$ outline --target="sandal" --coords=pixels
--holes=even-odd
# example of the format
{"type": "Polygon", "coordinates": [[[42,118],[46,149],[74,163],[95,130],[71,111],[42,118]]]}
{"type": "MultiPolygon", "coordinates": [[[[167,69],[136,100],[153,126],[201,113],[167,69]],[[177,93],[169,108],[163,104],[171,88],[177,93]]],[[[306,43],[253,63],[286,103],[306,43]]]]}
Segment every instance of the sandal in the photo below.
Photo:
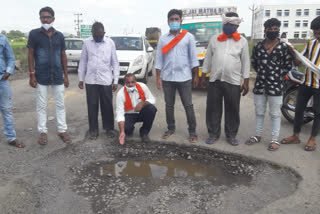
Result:
{"type": "Polygon", "coordinates": [[[227,138],[227,142],[233,146],[238,146],[239,145],[239,141],[235,138],[227,138]]]}
{"type": "Polygon", "coordinates": [[[252,136],[244,143],[247,145],[251,145],[259,143],[261,139],[261,137],[256,136],[252,136]]]}
{"type": "Polygon", "coordinates": [[[211,145],[215,143],[217,143],[215,142],[219,139],[214,137],[210,137],[208,138],[207,138],[205,143],[209,145],[211,145]]]}
{"type": "Polygon", "coordinates": [[[190,137],[188,139],[190,143],[196,143],[197,141],[197,135],[190,135],[190,137]]]}
{"type": "Polygon", "coordinates": [[[64,143],[68,144],[72,142],[72,141],[69,135],[65,132],[63,133],[58,133],[58,135],[62,140],[64,143]]]}
{"type": "Polygon", "coordinates": [[[268,147],[268,150],[271,151],[275,151],[279,149],[280,147],[280,143],[277,141],[273,140],[273,142],[272,140],[268,147]],[[275,144],[279,146],[278,147],[274,147],[273,145],[275,144]]]}
{"type": "Polygon", "coordinates": [[[305,146],[304,150],[305,148],[305,151],[314,151],[316,148],[316,144],[314,141],[313,145],[309,146],[311,145],[307,145],[310,143],[310,139],[305,146]]]}
{"type": "Polygon", "coordinates": [[[11,146],[13,146],[19,148],[23,148],[26,146],[21,142],[20,142],[16,139],[7,143],[11,146]]]}
{"type": "Polygon", "coordinates": [[[38,142],[40,145],[46,145],[48,143],[47,134],[45,133],[41,133],[39,137],[38,142]]]}
{"type": "Polygon", "coordinates": [[[290,136],[290,137],[285,138],[280,141],[281,144],[288,144],[286,145],[293,144],[298,144],[300,143],[300,139],[298,137],[294,136],[290,136]]]}
{"type": "Polygon", "coordinates": [[[174,131],[168,130],[163,134],[162,139],[166,139],[170,137],[170,136],[174,134],[174,131]]]}

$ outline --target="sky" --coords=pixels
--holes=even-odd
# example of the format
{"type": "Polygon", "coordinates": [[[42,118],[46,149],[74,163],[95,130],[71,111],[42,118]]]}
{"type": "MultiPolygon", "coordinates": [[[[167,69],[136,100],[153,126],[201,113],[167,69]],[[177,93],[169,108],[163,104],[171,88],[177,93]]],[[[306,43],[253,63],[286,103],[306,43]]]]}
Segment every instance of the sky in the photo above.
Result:
{"type": "MultiPolygon", "coordinates": [[[[99,21],[104,24],[107,35],[127,33],[137,33],[144,34],[146,27],[160,27],[163,33],[168,31],[167,20],[167,14],[169,10],[175,8],[179,9],[184,8],[214,7],[225,6],[235,6],[240,17],[244,18],[244,22],[240,24],[238,31],[247,35],[251,34],[251,11],[248,9],[254,4],[258,6],[267,1],[260,0],[156,0],[65,0],[0,0],[1,5],[0,22],[0,31],[19,30],[23,32],[28,32],[32,29],[40,27],[39,11],[42,7],[49,6],[53,8],[55,12],[55,18],[54,27],[61,32],[76,34],[75,27],[75,13],[82,13],[82,18],[83,24],[91,24],[95,21],[99,21]]],[[[268,0],[267,5],[292,4],[301,4],[302,0],[268,0]]],[[[304,0],[303,4],[317,4],[320,0],[304,0]]]]}

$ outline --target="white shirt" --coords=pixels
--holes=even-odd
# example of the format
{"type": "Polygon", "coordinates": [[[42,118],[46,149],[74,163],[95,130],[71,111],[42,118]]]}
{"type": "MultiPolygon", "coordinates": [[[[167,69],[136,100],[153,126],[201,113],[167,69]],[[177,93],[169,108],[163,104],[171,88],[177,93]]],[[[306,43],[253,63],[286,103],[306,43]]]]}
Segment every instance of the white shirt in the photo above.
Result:
{"type": "MultiPolygon", "coordinates": [[[[116,99],[116,118],[117,122],[125,121],[125,113],[140,113],[138,112],[134,112],[134,109],[138,103],[142,102],[141,101],[138,91],[135,86],[135,90],[132,92],[127,91],[131,99],[133,110],[127,111],[125,111],[125,101],[124,86],[118,91],[116,99]]],[[[144,92],[145,97],[147,102],[154,105],[155,103],[155,97],[154,97],[149,89],[144,83],[138,82],[144,92]]]]}
{"type": "Polygon", "coordinates": [[[117,58],[115,45],[113,41],[109,38],[104,38],[103,41],[98,43],[97,44],[92,37],[86,40],[85,39],[83,46],[79,65],[78,72],[79,81],[84,81],[88,84],[109,85],[113,84],[118,84],[118,81],[120,72],[119,63],[117,58]]]}
{"type": "Polygon", "coordinates": [[[210,41],[206,54],[203,65],[203,73],[210,73],[210,77],[209,81],[213,82],[217,80],[223,81],[235,85],[241,85],[241,78],[249,78],[250,74],[250,61],[248,44],[247,40],[243,37],[238,41],[236,41],[232,38],[229,38],[225,41],[221,42],[217,40],[217,36],[213,36],[210,41]]]}

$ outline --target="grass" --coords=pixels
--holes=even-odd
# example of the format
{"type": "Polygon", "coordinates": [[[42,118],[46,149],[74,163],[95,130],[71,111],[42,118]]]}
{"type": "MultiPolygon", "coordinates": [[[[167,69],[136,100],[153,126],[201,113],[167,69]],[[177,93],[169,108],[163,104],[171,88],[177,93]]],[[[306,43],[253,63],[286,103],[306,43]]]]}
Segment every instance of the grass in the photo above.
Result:
{"type": "Polygon", "coordinates": [[[12,48],[17,47],[26,47],[27,43],[26,41],[24,42],[10,42],[10,44],[12,48]]]}

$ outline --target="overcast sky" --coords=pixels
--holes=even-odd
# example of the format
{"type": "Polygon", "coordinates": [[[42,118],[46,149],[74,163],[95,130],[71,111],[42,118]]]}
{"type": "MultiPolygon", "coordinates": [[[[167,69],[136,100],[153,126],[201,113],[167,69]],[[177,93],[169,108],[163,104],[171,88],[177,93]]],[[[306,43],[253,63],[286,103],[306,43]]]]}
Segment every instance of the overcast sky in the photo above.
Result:
{"type": "Polygon", "coordinates": [[[254,4],[259,5],[263,2],[267,2],[268,5],[279,4],[297,4],[302,3],[307,4],[318,3],[320,0],[270,0],[266,1],[258,0],[156,0],[64,0],[34,0],[30,1],[24,0],[1,0],[0,26],[0,30],[20,30],[28,33],[31,29],[40,27],[39,13],[39,9],[45,6],[51,6],[54,10],[56,19],[53,26],[60,31],[75,34],[75,18],[74,13],[82,13],[83,24],[92,24],[95,20],[104,23],[107,35],[127,32],[130,33],[140,33],[144,34],[146,27],[160,27],[163,32],[168,31],[167,22],[167,14],[170,9],[178,8],[232,6],[236,6],[240,17],[244,18],[244,22],[240,24],[239,32],[250,35],[251,27],[251,12],[248,8],[254,4]]]}

